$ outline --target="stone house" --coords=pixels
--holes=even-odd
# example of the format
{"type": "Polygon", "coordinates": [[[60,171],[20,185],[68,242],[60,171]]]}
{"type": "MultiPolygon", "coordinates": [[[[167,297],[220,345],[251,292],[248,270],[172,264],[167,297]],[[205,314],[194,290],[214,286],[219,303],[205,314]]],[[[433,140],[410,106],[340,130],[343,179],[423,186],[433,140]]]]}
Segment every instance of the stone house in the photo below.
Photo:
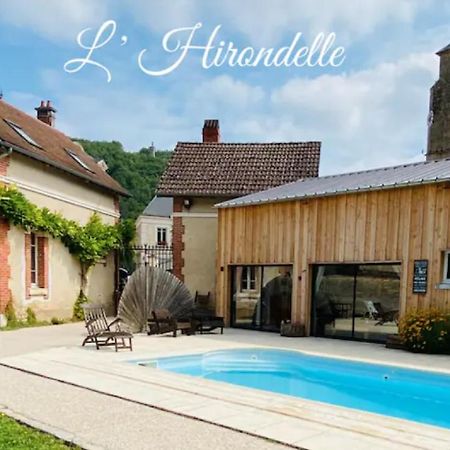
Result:
{"type": "Polygon", "coordinates": [[[155,196],[150,202],[136,221],[136,241],[138,245],[159,246],[165,246],[170,247],[172,244],[172,222],[173,202],[171,198],[161,197],[155,196]]]}
{"type": "Polygon", "coordinates": [[[217,236],[217,210],[214,206],[223,201],[301,179],[318,176],[321,142],[239,143],[220,142],[219,120],[205,120],[203,130],[203,142],[178,142],[167,168],[160,181],[157,193],[159,197],[173,197],[173,273],[184,281],[193,295],[197,291],[203,294],[210,292],[214,301],[216,275],[215,275],[217,236]]]}
{"type": "MultiPolygon", "coordinates": [[[[54,127],[56,111],[50,102],[43,102],[36,108],[37,118],[32,117],[10,105],[2,99],[0,103],[0,182],[7,185],[14,185],[34,204],[59,213],[82,224],[86,223],[94,212],[98,213],[103,222],[112,224],[120,220],[119,196],[129,194],[75,142],[54,127]]],[[[7,304],[11,299],[18,315],[22,315],[28,307],[32,308],[40,319],[48,319],[52,317],[64,318],[72,316],[72,307],[80,288],[79,264],[59,240],[51,238],[42,233],[25,232],[0,218],[0,314],[4,313],[7,304]]],[[[92,268],[87,293],[89,298],[112,309],[115,285],[116,265],[115,257],[112,253],[101,263],[92,268]]]]}

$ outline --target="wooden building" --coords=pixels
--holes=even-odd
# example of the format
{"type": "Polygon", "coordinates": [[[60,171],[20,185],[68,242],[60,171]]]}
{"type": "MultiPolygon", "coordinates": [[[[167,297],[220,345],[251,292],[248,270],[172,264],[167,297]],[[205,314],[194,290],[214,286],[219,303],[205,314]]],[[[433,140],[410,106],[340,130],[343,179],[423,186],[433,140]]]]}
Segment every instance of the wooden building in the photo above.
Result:
{"type": "Polygon", "coordinates": [[[279,329],[281,320],[291,320],[305,325],[308,334],[350,337],[372,340],[381,340],[396,331],[397,320],[409,308],[436,306],[450,309],[450,183],[450,160],[419,163],[369,171],[305,180],[219,204],[217,283],[218,313],[223,314],[231,325],[267,330],[279,329]],[[267,287],[278,278],[281,287],[283,278],[289,287],[282,293],[280,288],[267,287]],[[258,299],[242,303],[242,293],[253,292],[258,299]],[[270,291],[258,297],[257,292],[270,291]]]}
{"type": "Polygon", "coordinates": [[[431,87],[427,158],[424,162],[353,173],[307,179],[219,204],[217,276],[217,312],[225,317],[231,326],[263,330],[279,330],[283,320],[304,325],[306,334],[320,336],[382,341],[398,330],[398,322],[408,309],[434,307],[450,310],[450,44],[436,53],[440,58],[439,80],[431,87]]]}

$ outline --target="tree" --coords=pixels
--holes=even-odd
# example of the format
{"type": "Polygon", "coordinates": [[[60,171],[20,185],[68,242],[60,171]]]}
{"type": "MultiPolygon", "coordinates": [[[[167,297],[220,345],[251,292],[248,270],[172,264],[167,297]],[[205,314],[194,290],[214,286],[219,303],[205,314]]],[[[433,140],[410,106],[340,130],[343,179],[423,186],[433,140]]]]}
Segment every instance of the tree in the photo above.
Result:
{"type": "Polygon", "coordinates": [[[74,139],[80,143],[88,154],[98,161],[104,160],[108,167],[107,173],[121,184],[131,194],[131,198],[121,198],[120,203],[121,213],[122,219],[135,219],[140,215],[154,195],[160,178],[166,167],[169,159],[172,153],[168,151],[156,151],[153,156],[153,152],[144,148],[137,152],[131,152],[125,151],[121,143],[116,141],[109,142],[103,141],[93,141],[78,139],[74,139]]]}

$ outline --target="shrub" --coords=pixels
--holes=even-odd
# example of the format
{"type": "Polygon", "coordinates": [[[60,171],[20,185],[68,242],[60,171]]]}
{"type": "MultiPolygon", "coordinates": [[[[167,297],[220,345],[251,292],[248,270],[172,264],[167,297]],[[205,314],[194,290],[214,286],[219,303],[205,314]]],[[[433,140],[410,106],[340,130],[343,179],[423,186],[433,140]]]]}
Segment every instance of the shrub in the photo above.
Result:
{"type": "Polygon", "coordinates": [[[52,317],[50,321],[52,325],[56,325],[63,324],[65,323],[64,319],[60,319],[56,317],[52,317]]]}
{"type": "Polygon", "coordinates": [[[37,320],[36,315],[32,308],[28,307],[26,311],[26,320],[27,324],[31,325],[35,325],[37,324],[37,320]]]}
{"type": "Polygon", "coordinates": [[[9,302],[6,307],[5,311],[5,315],[8,325],[13,325],[17,323],[18,322],[14,307],[12,301],[9,301],[9,302]]]}
{"type": "Polygon", "coordinates": [[[81,291],[80,291],[79,295],[74,304],[73,309],[73,319],[76,320],[83,320],[84,318],[84,311],[82,307],[82,305],[88,302],[88,299],[86,295],[81,291]]]}
{"type": "Polygon", "coordinates": [[[399,333],[405,345],[410,351],[426,353],[450,353],[450,312],[446,312],[433,308],[428,309],[416,310],[409,311],[400,321],[399,328],[399,333]]]}

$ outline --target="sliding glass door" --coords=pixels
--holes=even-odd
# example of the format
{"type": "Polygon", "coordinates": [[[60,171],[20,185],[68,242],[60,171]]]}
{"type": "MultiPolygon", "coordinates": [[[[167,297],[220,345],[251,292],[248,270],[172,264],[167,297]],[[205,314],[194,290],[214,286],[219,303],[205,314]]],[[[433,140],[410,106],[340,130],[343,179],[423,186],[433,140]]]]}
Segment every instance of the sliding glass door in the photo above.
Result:
{"type": "Polygon", "coordinates": [[[385,341],[387,335],[397,333],[400,290],[400,264],[343,264],[339,265],[318,265],[314,267],[314,278],[312,298],[313,303],[312,312],[312,326],[313,334],[317,336],[344,338],[350,338],[373,341],[385,341]]]}
{"type": "Polygon", "coordinates": [[[232,277],[233,281],[231,309],[232,317],[232,326],[267,331],[279,331],[281,322],[285,320],[290,320],[291,316],[292,287],[291,266],[234,266],[232,277]]]}

